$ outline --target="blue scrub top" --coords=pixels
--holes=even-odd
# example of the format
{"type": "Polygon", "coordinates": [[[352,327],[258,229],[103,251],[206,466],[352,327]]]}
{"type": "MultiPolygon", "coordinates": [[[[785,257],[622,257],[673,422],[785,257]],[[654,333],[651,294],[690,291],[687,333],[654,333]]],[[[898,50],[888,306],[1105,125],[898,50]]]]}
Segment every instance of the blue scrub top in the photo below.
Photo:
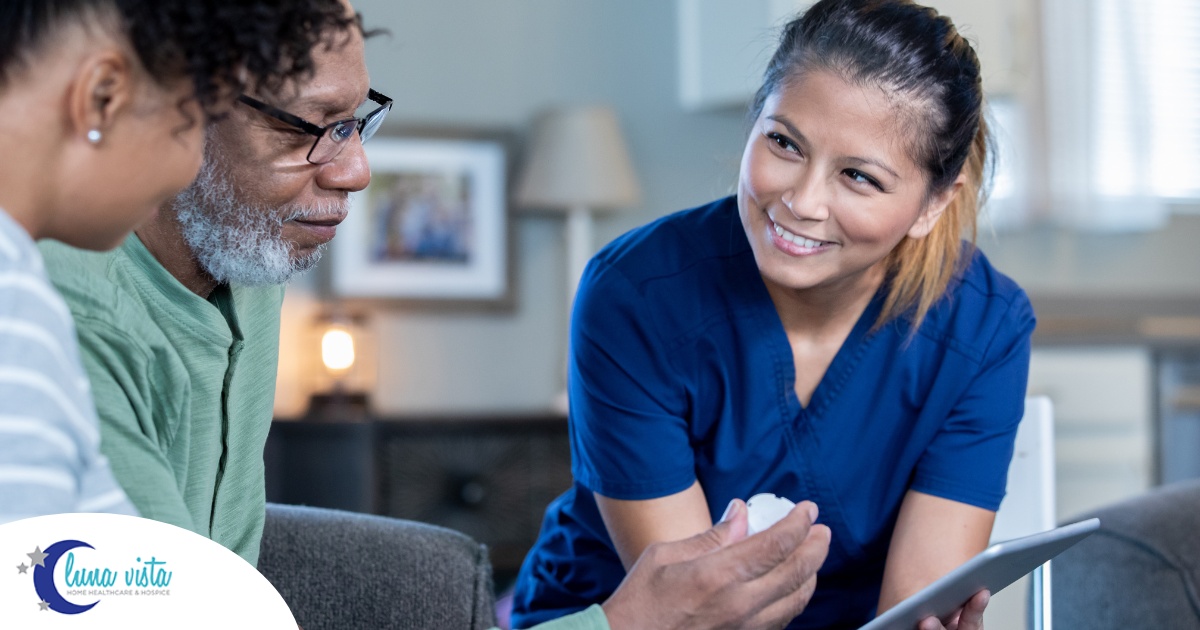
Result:
{"type": "Polygon", "coordinates": [[[1025,293],[968,244],[968,263],[915,333],[905,317],[871,331],[882,308],[882,292],[874,298],[833,360],[805,408],[794,392],[795,364],[786,333],[760,275],[739,218],[734,197],[675,214],[628,233],[604,248],[589,264],[580,285],[572,319],[569,387],[574,487],[548,506],[539,540],[525,560],[515,590],[514,627],[526,627],[606,600],[626,574],[596,507],[593,492],[616,499],[650,499],[678,493],[699,479],[715,522],[731,500],[763,492],[819,504],[821,521],[832,529],[832,544],[811,603],[790,628],[856,628],[874,616],[889,542],[902,499],[909,489],[991,510],[999,508],[1024,401],[1034,317],[1025,293]]]}

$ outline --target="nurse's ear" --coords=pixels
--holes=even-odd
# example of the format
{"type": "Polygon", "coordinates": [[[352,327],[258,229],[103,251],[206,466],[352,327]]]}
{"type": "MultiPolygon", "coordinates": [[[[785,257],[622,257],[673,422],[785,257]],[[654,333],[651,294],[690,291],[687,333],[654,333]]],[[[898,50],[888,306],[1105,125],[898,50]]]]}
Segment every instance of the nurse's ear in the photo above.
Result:
{"type": "Polygon", "coordinates": [[[908,238],[921,239],[928,235],[933,229],[948,206],[963,190],[966,180],[966,175],[961,172],[952,184],[936,194],[930,199],[907,233],[908,238]]]}
{"type": "Polygon", "coordinates": [[[113,44],[100,46],[85,56],[70,79],[67,89],[67,115],[69,136],[85,140],[93,146],[101,146],[107,133],[113,129],[116,120],[131,107],[134,100],[137,84],[133,62],[124,50],[113,44]]]}

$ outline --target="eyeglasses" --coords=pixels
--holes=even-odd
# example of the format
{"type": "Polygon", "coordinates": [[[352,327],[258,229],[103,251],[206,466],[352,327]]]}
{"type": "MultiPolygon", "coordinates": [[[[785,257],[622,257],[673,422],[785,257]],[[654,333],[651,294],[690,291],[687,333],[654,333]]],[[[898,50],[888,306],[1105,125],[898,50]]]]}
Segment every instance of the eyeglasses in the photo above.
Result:
{"type": "Polygon", "coordinates": [[[244,94],[238,97],[239,102],[317,137],[306,157],[308,162],[316,165],[328,163],[338,155],[357,130],[361,142],[365,143],[377,132],[393,103],[392,99],[372,89],[368,92],[368,98],[380,106],[361,118],[354,117],[332,123],[324,127],[317,126],[300,117],[262,102],[244,94]]]}

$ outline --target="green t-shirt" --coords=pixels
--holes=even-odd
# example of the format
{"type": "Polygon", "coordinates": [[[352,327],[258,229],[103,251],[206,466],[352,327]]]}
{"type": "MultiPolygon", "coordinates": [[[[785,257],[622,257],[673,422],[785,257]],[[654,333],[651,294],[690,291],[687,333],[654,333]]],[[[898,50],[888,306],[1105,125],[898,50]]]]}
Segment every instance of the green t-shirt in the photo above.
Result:
{"type": "Polygon", "coordinates": [[[117,249],[106,253],[85,252],[56,243],[40,244],[51,280],[64,296],[76,321],[83,360],[91,381],[101,425],[101,450],[109,459],[116,477],[143,516],[179,526],[209,537],[256,565],[265,514],[263,449],[272,418],[283,286],[255,288],[221,286],[207,299],[195,295],[169,274],[134,235],[117,249]]]}
{"type": "Polygon", "coordinates": [[[595,604],[584,610],[576,613],[534,626],[531,630],[609,630],[607,619],[600,605],[595,604]]]}

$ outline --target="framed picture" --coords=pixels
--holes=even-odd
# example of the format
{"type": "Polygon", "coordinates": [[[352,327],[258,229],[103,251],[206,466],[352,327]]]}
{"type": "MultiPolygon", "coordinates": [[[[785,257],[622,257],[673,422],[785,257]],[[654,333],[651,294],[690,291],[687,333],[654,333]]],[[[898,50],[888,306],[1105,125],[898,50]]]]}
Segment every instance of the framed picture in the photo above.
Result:
{"type": "Polygon", "coordinates": [[[333,242],[331,284],[334,295],[346,298],[382,298],[423,301],[461,301],[482,302],[504,300],[508,294],[505,149],[501,142],[465,139],[397,138],[377,137],[364,146],[373,173],[369,188],[353,196],[351,211],[333,242]]]}

